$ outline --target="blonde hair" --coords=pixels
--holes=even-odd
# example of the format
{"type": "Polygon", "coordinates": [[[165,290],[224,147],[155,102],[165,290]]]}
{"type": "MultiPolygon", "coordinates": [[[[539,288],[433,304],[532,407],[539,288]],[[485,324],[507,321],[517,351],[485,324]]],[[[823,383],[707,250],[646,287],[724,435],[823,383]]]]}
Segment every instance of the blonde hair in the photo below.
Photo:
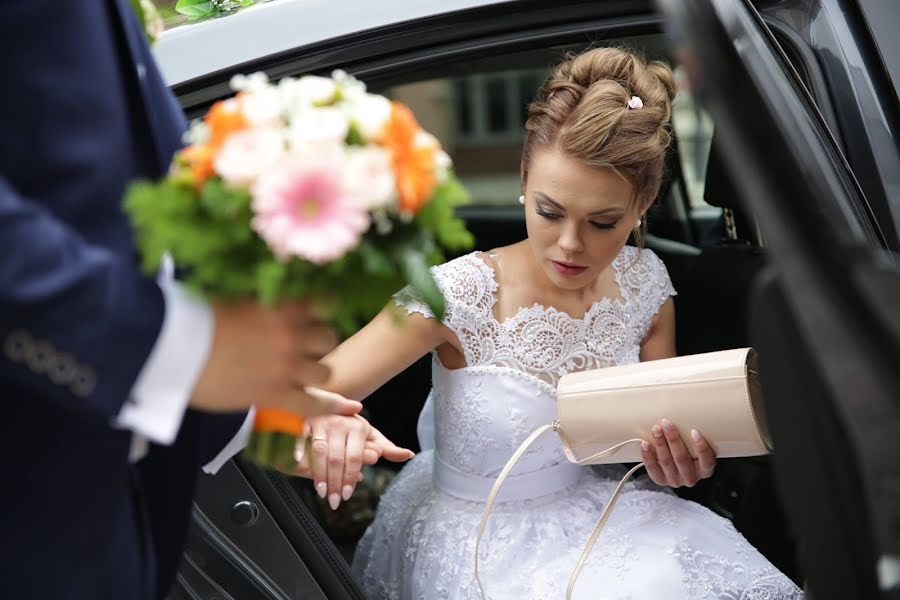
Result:
{"type": "Polygon", "coordinates": [[[617,48],[597,48],[575,55],[571,54],[551,72],[535,101],[529,105],[522,159],[523,177],[527,177],[528,167],[535,148],[556,148],[589,166],[611,168],[627,179],[634,187],[636,200],[646,203],[656,197],[662,181],[665,155],[671,141],[671,103],[676,91],[674,76],[669,66],[661,62],[650,62],[628,50],[617,48]],[[628,104],[632,96],[640,97],[644,107],[631,109],[628,104]]]}

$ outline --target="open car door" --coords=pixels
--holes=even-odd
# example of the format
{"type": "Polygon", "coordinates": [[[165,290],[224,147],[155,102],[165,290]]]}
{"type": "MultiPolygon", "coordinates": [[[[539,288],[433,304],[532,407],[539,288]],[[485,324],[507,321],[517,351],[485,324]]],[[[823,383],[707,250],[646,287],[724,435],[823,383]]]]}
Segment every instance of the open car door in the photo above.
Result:
{"type": "Polygon", "coordinates": [[[755,216],[771,258],[770,265],[754,282],[750,307],[751,340],[759,352],[769,420],[774,437],[776,478],[794,535],[800,540],[800,560],[807,577],[807,589],[814,600],[900,598],[900,284],[899,257],[889,252],[882,229],[894,224],[878,223],[840,149],[812,99],[754,7],[746,0],[657,0],[669,23],[671,37],[692,85],[713,114],[725,165],[740,188],[744,209],[755,216]]]}

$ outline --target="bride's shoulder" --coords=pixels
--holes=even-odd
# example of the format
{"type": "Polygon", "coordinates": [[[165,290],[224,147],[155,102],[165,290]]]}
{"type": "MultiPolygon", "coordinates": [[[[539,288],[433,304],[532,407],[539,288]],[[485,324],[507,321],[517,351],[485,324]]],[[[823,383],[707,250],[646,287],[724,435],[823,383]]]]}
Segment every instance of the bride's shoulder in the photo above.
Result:
{"type": "Polygon", "coordinates": [[[614,261],[613,266],[615,270],[621,273],[631,273],[644,276],[651,275],[658,276],[667,275],[666,267],[662,260],[651,250],[647,248],[639,248],[634,246],[626,245],[622,249],[614,261]]]}
{"type": "Polygon", "coordinates": [[[439,286],[445,285],[465,285],[473,279],[477,281],[493,280],[495,264],[489,252],[474,251],[432,267],[431,271],[439,286]]]}

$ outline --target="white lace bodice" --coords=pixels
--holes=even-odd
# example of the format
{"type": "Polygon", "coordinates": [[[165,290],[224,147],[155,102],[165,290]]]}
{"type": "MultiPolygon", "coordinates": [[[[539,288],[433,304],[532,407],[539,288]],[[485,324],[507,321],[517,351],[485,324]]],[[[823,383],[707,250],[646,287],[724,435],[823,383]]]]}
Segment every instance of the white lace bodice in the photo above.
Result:
{"type": "MultiPolygon", "coordinates": [[[[468,367],[449,370],[433,355],[433,388],[419,422],[431,425],[428,444],[419,432],[423,451],[406,466],[380,501],[376,520],[359,543],[352,568],[371,599],[388,600],[483,600],[474,582],[474,546],[485,498],[508,458],[532,431],[556,418],[556,382],[566,372],[638,361],[640,344],[661,304],[674,292],[662,262],[651,251],[626,247],[612,264],[621,299],[601,298],[579,319],[539,305],[523,308],[501,323],[492,314],[498,286],[492,268],[477,254],[469,254],[432,269],[446,300],[445,324],[460,338],[468,367]]],[[[802,593],[749,545],[730,523],[703,508],[645,482],[631,481],[580,576],[574,599],[605,598],[620,600],[801,600],[802,593]]],[[[567,580],[585,541],[622,475],[613,464],[590,470],[567,462],[557,436],[546,433],[521,457],[495,505],[482,542],[481,576],[491,600],[563,600],[567,580]]],[[[410,311],[433,316],[424,303],[407,288],[396,295],[396,302],[410,311]]]]}
{"type": "MultiPolygon", "coordinates": [[[[461,343],[468,366],[498,366],[512,368],[532,375],[554,386],[565,373],[639,361],[640,341],[645,337],[653,317],[667,298],[675,293],[663,263],[652,251],[625,246],[611,265],[621,298],[601,298],[594,302],[582,318],[575,318],[554,308],[537,304],[520,310],[500,323],[495,317],[493,311],[496,300],[497,283],[493,268],[474,252],[431,269],[433,275],[446,300],[446,310],[443,323],[457,335],[461,343]]],[[[408,286],[395,295],[395,301],[409,312],[417,312],[433,318],[433,312],[408,286]]]]}

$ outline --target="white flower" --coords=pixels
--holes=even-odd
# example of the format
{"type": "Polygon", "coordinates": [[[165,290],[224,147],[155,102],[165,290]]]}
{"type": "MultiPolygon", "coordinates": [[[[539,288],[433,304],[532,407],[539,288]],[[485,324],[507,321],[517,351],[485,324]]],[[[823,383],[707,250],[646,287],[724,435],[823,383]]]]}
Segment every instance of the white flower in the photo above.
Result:
{"type": "Polygon", "coordinates": [[[348,134],[349,124],[345,115],[338,108],[326,107],[324,108],[309,109],[292,115],[288,136],[288,140],[292,149],[301,150],[313,149],[318,146],[330,146],[343,145],[348,134]]]}
{"type": "Polygon", "coordinates": [[[262,72],[256,72],[249,75],[240,74],[233,76],[230,82],[230,87],[235,91],[246,91],[250,92],[269,87],[268,78],[266,74],[262,72]]]}
{"type": "Polygon", "coordinates": [[[279,82],[278,89],[281,95],[284,109],[290,115],[307,110],[312,106],[327,104],[333,101],[337,94],[338,87],[332,79],[314,76],[305,76],[298,79],[284,78],[279,82]]]}
{"type": "Polygon", "coordinates": [[[276,88],[267,85],[250,91],[246,91],[239,97],[243,114],[251,126],[260,127],[280,125],[282,118],[282,105],[281,96],[276,88]]]}
{"type": "Polygon", "coordinates": [[[203,120],[194,120],[191,124],[189,129],[184,134],[182,138],[183,142],[187,145],[201,145],[206,144],[210,136],[209,128],[203,120]]]}
{"type": "Polygon", "coordinates": [[[365,141],[370,142],[376,141],[383,131],[391,115],[391,102],[383,96],[371,94],[364,94],[349,101],[346,107],[352,121],[365,141]]]}
{"type": "Polygon", "coordinates": [[[421,129],[417,132],[413,142],[414,147],[419,148],[431,148],[436,150],[440,148],[440,143],[433,135],[421,129]]]}
{"type": "Polygon", "coordinates": [[[285,146],[283,134],[280,130],[273,128],[256,128],[236,132],[227,138],[218,152],[214,160],[215,171],[228,183],[235,186],[249,186],[263,172],[278,161],[285,153],[285,146]]]}
{"type": "Polygon", "coordinates": [[[165,26],[164,22],[160,15],[158,10],[151,0],[140,0],[140,8],[143,13],[143,19],[145,26],[146,33],[152,44],[162,34],[165,26]]]}
{"type": "Polygon", "coordinates": [[[369,146],[369,147],[349,147],[346,154],[346,166],[344,170],[344,184],[346,188],[357,201],[368,210],[376,210],[395,206],[397,198],[396,191],[396,183],[389,153],[380,147],[369,146]]]}
{"type": "Polygon", "coordinates": [[[441,149],[436,153],[436,176],[439,181],[444,181],[447,177],[452,166],[452,160],[448,154],[441,149]]]}
{"type": "Polygon", "coordinates": [[[366,95],[366,85],[354,77],[341,70],[335,70],[332,74],[332,79],[337,83],[341,90],[343,97],[351,100],[366,95]]]}

